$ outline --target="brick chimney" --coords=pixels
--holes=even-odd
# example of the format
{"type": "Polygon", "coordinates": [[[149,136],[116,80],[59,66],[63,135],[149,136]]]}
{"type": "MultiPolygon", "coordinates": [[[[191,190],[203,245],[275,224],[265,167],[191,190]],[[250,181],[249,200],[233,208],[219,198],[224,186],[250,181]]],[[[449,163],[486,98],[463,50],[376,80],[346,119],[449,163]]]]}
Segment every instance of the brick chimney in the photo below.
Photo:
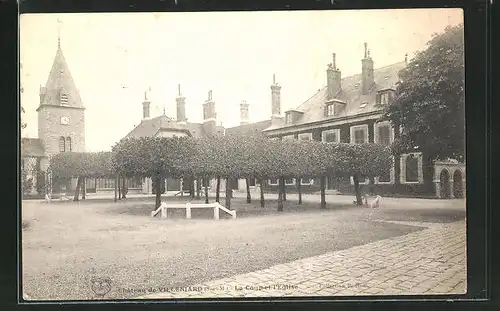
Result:
{"type": "Polygon", "coordinates": [[[216,132],[216,120],[215,103],[212,98],[212,92],[211,89],[208,93],[208,98],[203,105],[203,127],[207,136],[211,136],[215,134],[216,132]]]}
{"type": "Polygon", "coordinates": [[[178,86],[178,97],[176,98],[177,108],[177,122],[185,124],[187,121],[185,110],[185,97],[184,97],[181,95],[180,84],[178,86]]]}
{"type": "Polygon", "coordinates": [[[248,118],[249,120],[249,105],[246,101],[242,101],[240,104],[240,125],[244,125],[249,123],[248,118]]]}
{"type": "Polygon", "coordinates": [[[328,94],[327,99],[330,100],[336,97],[337,93],[341,90],[341,74],[340,70],[336,67],[336,55],[337,54],[333,53],[333,62],[328,65],[327,72],[327,92],[328,94]]]}
{"type": "Polygon", "coordinates": [[[366,41],[364,44],[364,57],[362,60],[362,74],[361,89],[363,94],[365,94],[369,93],[374,83],[374,63],[370,56],[370,52],[368,49],[366,41]]]}
{"type": "Polygon", "coordinates": [[[272,95],[272,117],[280,117],[281,113],[280,110],[280,92],[281,88],[282,87],[277,84],[275,79],[275,75],[273,73],[273,84],[271,85],[272,95]]]}
{"type": "Polygon", "coordinates": [[[142,120],[146,120],[150,118],[150,102],[147,98],[147,93],[145,90],[144,95],[144,100],[142,104],[143,106],[143,116],[142,120]]]}

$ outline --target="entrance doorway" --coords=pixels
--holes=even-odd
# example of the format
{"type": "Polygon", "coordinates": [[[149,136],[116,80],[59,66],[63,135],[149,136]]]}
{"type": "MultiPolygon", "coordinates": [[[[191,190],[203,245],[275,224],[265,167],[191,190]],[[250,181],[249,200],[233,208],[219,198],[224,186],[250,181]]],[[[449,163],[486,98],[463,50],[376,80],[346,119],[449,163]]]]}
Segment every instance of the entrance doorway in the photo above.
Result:
{"type": "Polygon", "coordinates": [[[445,199],[450,197],[450,189],[449,185],[450,177],[449,172],[445,169],[443,169],[440,174],[440,197],[445,199]]]}
{"type": "Polygon", "coordinates": [[[461,171],[457,169],[454,173],[453,178],[453,187],[454,197],[457,198],[462,198],[463,196],[463,191],[462,176],[461,171]]]}

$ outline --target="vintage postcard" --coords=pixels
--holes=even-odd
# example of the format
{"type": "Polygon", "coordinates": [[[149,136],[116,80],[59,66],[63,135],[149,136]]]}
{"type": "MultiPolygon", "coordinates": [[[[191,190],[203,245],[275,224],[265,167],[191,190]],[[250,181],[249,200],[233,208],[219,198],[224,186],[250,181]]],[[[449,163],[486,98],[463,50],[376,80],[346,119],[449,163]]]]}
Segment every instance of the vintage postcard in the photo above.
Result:
{"type": "Polygon", "coordinates": [[[467,293],[465,204],[466,186],[463,10],[457,9],[407,9],[399,10],[152,13],[21,14],[20,21],[22,248],[22,296],[26,301],[69,300],[195,299],[199,298],[314,297],[461,294],[467,293]]]}

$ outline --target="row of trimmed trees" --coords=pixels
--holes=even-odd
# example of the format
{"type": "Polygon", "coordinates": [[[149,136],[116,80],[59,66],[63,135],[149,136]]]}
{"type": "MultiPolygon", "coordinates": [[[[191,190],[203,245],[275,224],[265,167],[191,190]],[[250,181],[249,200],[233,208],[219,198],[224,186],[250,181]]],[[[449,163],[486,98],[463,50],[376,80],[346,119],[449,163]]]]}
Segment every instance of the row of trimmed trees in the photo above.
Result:
{"type": "MultiPolygon", "coordinates": [[[[334,177],[353,177],[358,204],[362,204],[359,180],[366,177],[382,175],[389,170],[392,164],[391,152],[389,148],[378,144],[361,144],[327,143],[312,141],[273,140],[265,137],[253,136],[218,136],[203,138],[193,138],[189,137],[175,138],[148,137],[123,139],[114,146],[111,152],[89,153],[61,153],[51,158],[51,168],[54,177],[79,178],[75,194],[76,201],[86,177],[119,177],[123,179],[133,177],[152,178],[156,193],[156,206],[161,205],[161,181],[167,177],[183,179],[191,188],[194,180],[204,180],[205,201],[208,202],[208,180],[217,179],[216,200],[218,202],[221,179],[226,179],[225,205],[228,209],[231,205],[231,194],[230,179],[246,179],[255,178],[261,185],[261,206],[264,207],[264,195],[262,187],[264,180],[279,179],[278,202],[278,210],[283,210],[283,201],[285,197],[285,179],[290,178],[302,179],[307,178],[319,178],[321,187],[321,208],[326,207],[325,192],[327,176],[334,177]]],[[[299,187],[299,201],[301,196],[299,187]]]]}
{"type": "Polygon", "coordinates": [[[85,199],[85,180],[88,178],[108,178],[115,175],[116,170],[113,166],[113,156],[111,152],[87,152],[83,153],[79,152],[68,152],[54,155],[50,160],[50,169],[52,173],[52,177],[59,180],[68,180],[72,178],[77,178],[77,185],[75,189],[74,200],[78,202],[80,194],[82,195],[82,199],[85,199]]]}

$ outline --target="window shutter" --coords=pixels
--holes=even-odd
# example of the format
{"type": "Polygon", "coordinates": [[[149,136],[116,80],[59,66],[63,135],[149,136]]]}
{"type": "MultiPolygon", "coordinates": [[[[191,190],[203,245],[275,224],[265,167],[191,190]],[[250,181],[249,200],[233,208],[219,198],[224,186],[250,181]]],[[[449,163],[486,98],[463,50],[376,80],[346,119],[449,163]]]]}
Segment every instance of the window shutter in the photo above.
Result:
{"type": "Polygon", "coordinates": [[[324,106],[324,116],[327,117],[328,115],[328,104],[324,106]]]}
{"type": "Polygon", "coordinates": [[[376,98],[376,103],[379,104],[381,103],[381,94],[379,93],[377,93],[376,98]]]}

